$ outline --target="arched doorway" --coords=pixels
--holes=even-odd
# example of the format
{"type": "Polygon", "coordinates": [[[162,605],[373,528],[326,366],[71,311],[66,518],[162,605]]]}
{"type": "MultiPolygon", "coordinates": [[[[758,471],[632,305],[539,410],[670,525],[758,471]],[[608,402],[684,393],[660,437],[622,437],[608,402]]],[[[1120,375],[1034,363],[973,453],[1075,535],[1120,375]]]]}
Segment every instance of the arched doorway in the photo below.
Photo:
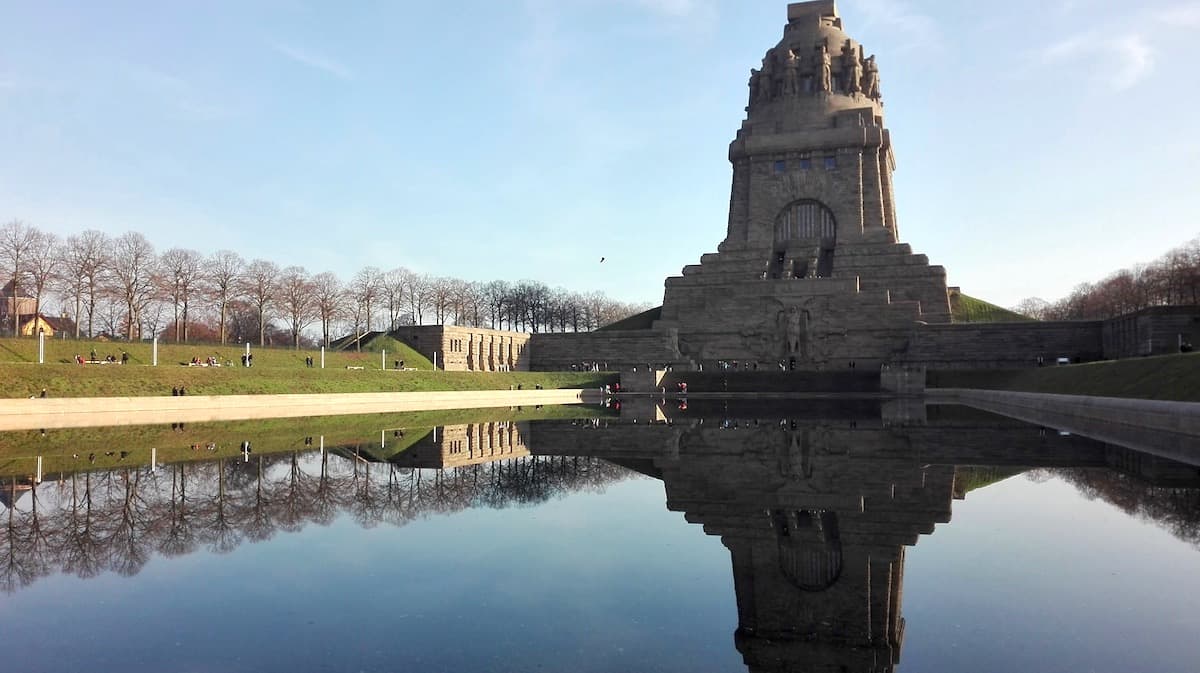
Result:
{"type": "Polygon", "coordinates": [[[789,204],[777,215],[774,228],[774,242],[768,274],[772,278],[818,278],[832,276],[833,252],[836,244],[837,228],[836,220],[831,210],[821,202],[810,199],[800,199],[789,204]]]}

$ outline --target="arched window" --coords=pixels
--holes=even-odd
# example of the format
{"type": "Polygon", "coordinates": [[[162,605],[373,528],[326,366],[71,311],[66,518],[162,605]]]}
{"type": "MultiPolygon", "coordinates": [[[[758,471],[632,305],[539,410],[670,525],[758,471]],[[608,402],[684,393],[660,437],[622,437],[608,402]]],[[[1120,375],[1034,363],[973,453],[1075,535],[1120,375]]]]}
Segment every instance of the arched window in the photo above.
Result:
{"type": "Polygon", "coordinates": [[[836,221],[831,211],[820,202],[813,200],[800,200],[790,204],[777,216],[775,227],[775,242],[780,243],[798,239],[818,239],[831,241],[836,238],[836,221]]]}

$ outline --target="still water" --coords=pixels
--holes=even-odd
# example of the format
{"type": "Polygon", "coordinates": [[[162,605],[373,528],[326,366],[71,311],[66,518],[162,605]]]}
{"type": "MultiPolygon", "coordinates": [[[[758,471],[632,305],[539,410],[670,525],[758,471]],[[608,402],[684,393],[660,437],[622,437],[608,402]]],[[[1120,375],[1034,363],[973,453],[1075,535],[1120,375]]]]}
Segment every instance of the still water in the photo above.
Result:
{"type": "Polygon", "coordinates": [[[0,508],[0,639],[15,670],[40,671],[1178,671],[1198,670],[1200,615],[1195,606],[1200,528],[1200,469],[1129,450],[964,409],[931,407],[918,418],[871,404],[665,407],[550,421],[476,421],[431,428],[397,417],[260,428],[247,424],[142,429],[0,436],[4,510],[0,508]],[[39,485],[19,474],[25,455],[39,447],[62,451],[39,485]],[[184,461],[137,462],[151,442],[184,461]]]}

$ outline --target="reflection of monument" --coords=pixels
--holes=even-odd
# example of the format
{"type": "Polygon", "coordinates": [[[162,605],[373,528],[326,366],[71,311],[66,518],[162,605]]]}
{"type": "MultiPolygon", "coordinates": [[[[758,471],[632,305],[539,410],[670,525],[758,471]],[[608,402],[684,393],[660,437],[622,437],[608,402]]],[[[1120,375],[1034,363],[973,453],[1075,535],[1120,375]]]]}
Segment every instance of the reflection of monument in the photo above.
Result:
{"type": "Polygon", "coordinates": [[[905,548],[950,519],[952,499],[964,497],[971,488],[1035,467],[1109,468],[1174,486],[1200,486],[1198,469],[1075,436],[1066,436],[1007,419],[954,409],[932,407],[925,422],[905,428],[884,420],[879,406],[844,407],[829,419],[796,407],[791,418],[766,420],[750,406],[740,410],[730,403],[726,419],[699,421],[687,413],[668,413],[669,423],[618,425],[600,429],[545,423],[532,427],[531,448],[535,455],[596,455],[663,480],[669,509],[683,512],[689,522],[702,524],[707,534],[719,536],[731,555],[739,623],[734,639],[750,671],[891,671],[899,661],[905,632],[901,614],[905,548]],[[960,468],[960,464],[996,466],[988,469],[960,468]]]}
{"type": "Polygon", "coordinates": [[[932,532],[935,523],[949,521],[956,474],[953,465],[929,466],[915,460],[896,442],[859,445],[845,443],[856,434],[820,426],[761,425],[737,432],[708,427],[699,427],[686,435],[688,459],[663,468],[669,508],[685,512],[690,522],[703,524],[707,533],[719,536],[731,554],[739,617],[736,643],[751,671],[888,671],[899,660],[904,624],[900,616],[905,545],[915,544],[920,534],[932,532]]]}

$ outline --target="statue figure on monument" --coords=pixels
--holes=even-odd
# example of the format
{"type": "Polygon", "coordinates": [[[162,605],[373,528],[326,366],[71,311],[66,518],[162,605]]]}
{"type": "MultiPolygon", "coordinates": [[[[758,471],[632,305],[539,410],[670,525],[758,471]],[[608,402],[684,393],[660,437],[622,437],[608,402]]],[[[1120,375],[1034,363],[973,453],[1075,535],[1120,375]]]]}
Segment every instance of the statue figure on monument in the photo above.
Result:
{"type": "Polygon", "coordinates": [[[785,350],[788,355],[796,355],[801,360],[807,360],[810,328],[810,317],[808,312],[796,304],[787,308],[786,312],[780,312],[778,320],[782,324],[786,341],[785,350]]]}
{"type": "Polygon", "coordinates": [[[764,64],[764,68],[758,72],[757,79],[757,84],[755,87],[757,95],[757,100],[761,102],[769,102],[772,98],[772,78],[769,72],[766,64],[764,64]]]}
{"type": "Polygon", "coordinates": [[[875,59],[875,55],[871,55],[864,61],[864,70],[862,88],[863,93],[869,98],[873,100],[879,100],[880,96],[879,77],[878,67],[875,59]]]}
{"type": "Polygon", "coordinates": [[[759,98],[760,94],[759,87],[760,89],[759,70],[757,69],[751,68],[750,73],[750,78],[748,83],[749,89],[749,99],[748,106],[752,106],[759,98]]]}
{"type": "Polygon", "coordinates": [[[861,83],[863,75],[863,66],[857,50],[848,39],[842,47],[843,83],[846,94],[854,94],[862,91],[861,83]]]}
{"type": "Polygon", "coordinates": [[[821,92],[829,93],[832,88],[832,79],[831,58],[825,44],[821,44],[815,58],[815,62],[817,74],[817,84],[821,92]]]}
{"type": "Polygon", "coordinates": [[[783,91],[784,95],[791,96],[798,94],[800,90],[799,81],[799,75],[800,59],[794,51],[789,49],[785,64],[785,73],[783,83],[783,91]]]}

